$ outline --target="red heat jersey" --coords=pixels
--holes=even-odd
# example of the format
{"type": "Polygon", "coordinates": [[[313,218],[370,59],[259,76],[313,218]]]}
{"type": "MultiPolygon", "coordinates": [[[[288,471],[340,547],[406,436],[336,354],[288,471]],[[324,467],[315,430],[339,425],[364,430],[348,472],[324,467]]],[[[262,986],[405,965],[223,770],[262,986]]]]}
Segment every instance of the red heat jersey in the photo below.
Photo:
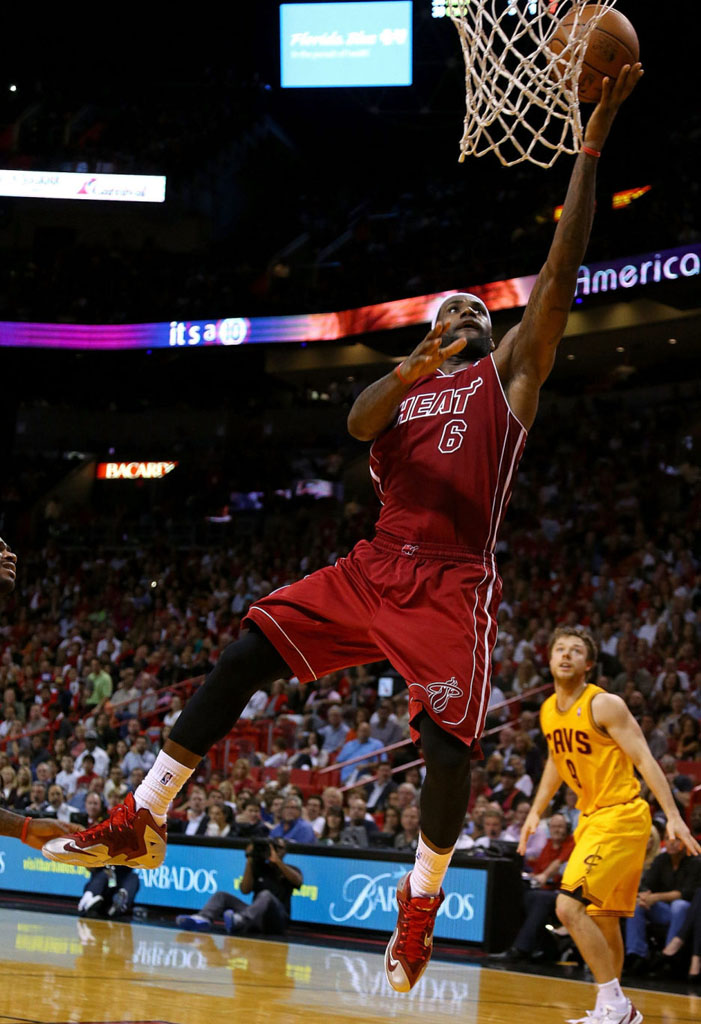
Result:
{"type": "Polygon", "coordinates": [[[510,409],[491,355],[449,375],[440,369],[416,382],[408,392],[393,423],[374,441],[370,453],[370,471],[382,508],[376,528],[402,540],[423,542],[450,547],[465,547],[492,552],[510,497],[513,482],[528,434],[510,409]]]}

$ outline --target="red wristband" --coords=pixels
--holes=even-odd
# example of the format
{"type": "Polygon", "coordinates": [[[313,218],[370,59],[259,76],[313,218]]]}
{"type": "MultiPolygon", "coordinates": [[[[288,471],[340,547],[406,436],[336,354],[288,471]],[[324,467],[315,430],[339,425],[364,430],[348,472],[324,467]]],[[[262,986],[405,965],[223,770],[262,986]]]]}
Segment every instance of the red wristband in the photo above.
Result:
{"type": "Polygon", "coordinates": [[[581,148],[581,152],[593,157],[597,158],[601,157],[601,151],[598,151],[590,147],[585,144],[583,144],[581,148]]]}
{"type": "Polygon", "coordinates": [[[395,367],[394,372],[395,374],[402,383],[407,386],[410,386],[410,382],[404,377],[401,371],[401,363],[395,367]]]}
{"type": "Polygon", "coordinates": [[[26,843],[27,837],[28,828],[31,821],[31,817],[27,816],[24,820],[21,832],[20,838],[22,843],[26,843]]]}

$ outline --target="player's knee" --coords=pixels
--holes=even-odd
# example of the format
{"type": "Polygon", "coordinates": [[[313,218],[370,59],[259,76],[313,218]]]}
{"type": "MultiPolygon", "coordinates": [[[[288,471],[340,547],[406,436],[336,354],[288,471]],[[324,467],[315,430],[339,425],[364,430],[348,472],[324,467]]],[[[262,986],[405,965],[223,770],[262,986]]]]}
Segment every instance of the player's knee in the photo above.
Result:
{"type": "Polygon", "coordinates": [[[266,683],[268,674],[258,651],[258,646],[263,647],[267,642],[258,637],[252,638],[243,633],[240,638],[227,646],[221,654],[217,663],[217,669],[226,684],[243,692],[252,693],[266,683]]]}
{"type": "Polygon", "coordinates": [[[420,724],[421,743],[427,770],[430,774],[444,776],[453,786],[461,780],[469,781],[471,757],[470,748],[459,739],[444,731],[425,713],[420,724]]]}
{"type": "Polygon", "coordinates": [[[241,649],[240,641],[235,641],[227,646],[221,654],[218,660],[218,667],[221,672],[232,684],[246,676],[246,659],[244,654],[241,649]]]}
{"type": "Polygon", "coordinates": [[[586,912],[583,904],[575,898],[566,894],[561,893],[557,897],[555,907],[556,915],[561,923],[567,927],[574,923],[579,916],[586,912]]]}

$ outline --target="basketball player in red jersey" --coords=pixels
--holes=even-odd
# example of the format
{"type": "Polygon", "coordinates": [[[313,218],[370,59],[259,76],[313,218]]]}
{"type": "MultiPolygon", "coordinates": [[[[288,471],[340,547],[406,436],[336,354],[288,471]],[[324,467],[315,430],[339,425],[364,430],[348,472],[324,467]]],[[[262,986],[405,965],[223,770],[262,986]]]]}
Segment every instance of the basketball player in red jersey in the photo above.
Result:
{"type": "Polygon", "coordinates": [[[576,160],[563,210],[547,260],[538,277],[521,323],[510,331],[495,350],[488,310],[474,295],[458,294],[442,303],[434,328],[396,370],[370,386],[357,398],[347,421],[352,436],[373,442],[369,467],[383,507],[373,542],[360,541],[346,558],[252,604],[240,638],[225,650],[214,669],[180,715],[162,752],[135,794],[113,810],[107,822],[43,848],[50,858],[93,867],[112,862],[149,868],[160,864],[165,854],[166,809],[211,745],[229,732],[252,693],[277,677],[294,674],[304,683],[341,668],[388,658],[409,684],[412,735],[422,748],[427,773],[421,792],[421,834],[413,870],[397,884],[398,922],[386,953],[386,972],[393,989],[406,992],[414,986],[430,961],[434,921],[442,901],[441,885],[464,820],[469,794],[470,758],[480,756],[479,741],[489,701],[491,652],[497,635],[496,614],[502,589],[494,558],[495,543],[526,437],[536,415],[539,390],[550,371],[565,327],[592,224],[597,160],[617,111],[643,73],[639,64],[623,69],[614,85],[608,81],[587,126],[585,147],[576,160]]]}

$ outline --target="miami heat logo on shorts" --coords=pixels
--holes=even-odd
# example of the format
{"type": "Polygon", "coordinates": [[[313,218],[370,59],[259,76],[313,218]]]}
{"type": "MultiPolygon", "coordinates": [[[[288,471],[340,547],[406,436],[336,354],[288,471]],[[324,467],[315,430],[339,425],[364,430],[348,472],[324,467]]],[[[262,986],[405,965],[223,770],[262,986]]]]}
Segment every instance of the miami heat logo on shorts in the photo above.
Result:
{"type": "Polygon", "coordinates": [[[442,682],[435,682],[428,684],[425,688],[429,698],[429,702],[433,711],[439,714],[445,710],[450,700],[456,698],[463,696],[463,690],[458,684],[457,680],[454,676],[447,680],[442,682]]]}

